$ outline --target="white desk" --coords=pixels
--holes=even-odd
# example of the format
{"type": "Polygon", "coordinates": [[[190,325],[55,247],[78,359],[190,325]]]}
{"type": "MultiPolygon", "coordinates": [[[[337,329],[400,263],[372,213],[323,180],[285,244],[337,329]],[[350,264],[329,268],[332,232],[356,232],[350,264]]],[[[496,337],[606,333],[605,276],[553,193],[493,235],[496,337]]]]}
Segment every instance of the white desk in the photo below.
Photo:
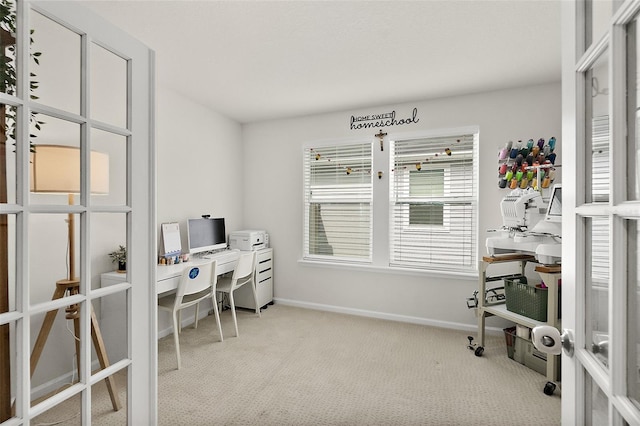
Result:
{"type": "Polygon", "coordinates": [[[206,258],[202,259],[195,258],[187,262],[171,265],[158,265],[156,279],[156,293],[159,294],[175,290],[178,286],[182,273],[185,268],[196,265],[207,260],[217,260],[216,273],[218,276],[233,271],[240,255],[240,251],[236,250],[226,250],[221,252],[206,256],[206,258]]]}
{"type": "MultiPolygon", "coordinates": [[[[101,329],[110,360],[121,360],[127,352],[126,333],[122,333],[126,326],[126,300],[124,292],[103,298],[100,315],[101,329]]],[[[272,261],[273,249],[269,248],[258,250],[258,264],[256,268],[256,283],[259,306],[263,306],[273,301],[273,282],[272,261]]],[[[179,283],[184,268],[200,263],[204,260],[194,258],[188,262],[172,265],[157,265],[156,290],[157,295],[175,290],[179,283]]],[[[217,276],[233,271],[241,252],[236,250],[227,250],[209,256],[217,261],[217,276]]],[[[236,306],[252,309],[256,309],[253,295],[248,286],[243,286],[235,293],[236,306]]],[[[113,271],[101,274],[101,288],[127,281],[127,274],[113,271]]],[[[164,315],[162,320],[158,319],[158,337],[163,337],[172,333],[171,322],[164,315]]],[[[206,316],[207,310],[202,310],[206,316]]],[[[185,322],[191,321],[186,318],[185,322]]]]}
{"type": "MultiPolygon", "coordinates": [[[[182,273],[185,268],[199,264],[207,259],[202,259],[195,258],[187,262],[171,265],[157,265],[156,282],[156,295],[175,290],[178,286],[182,273]]],[[[225,251],[206,256],[209,259],[217,260],[217,267],[216,271],[217,275],[221,275],[233,271],[241,252],[237,250],[225,250],[225,251]]],[[[101,286],[111,285],[123,282],[127,280],[127,273],[119,273],[115,271],[101,274],[101,286]]]]}

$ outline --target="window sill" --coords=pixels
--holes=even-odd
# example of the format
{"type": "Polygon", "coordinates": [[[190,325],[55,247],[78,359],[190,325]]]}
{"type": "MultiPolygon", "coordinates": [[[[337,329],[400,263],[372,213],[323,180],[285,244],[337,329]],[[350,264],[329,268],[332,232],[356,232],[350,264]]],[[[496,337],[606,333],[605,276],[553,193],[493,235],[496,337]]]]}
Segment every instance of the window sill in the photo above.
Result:
{"type": "Polygon", "coordinates": [[[433,270],[412,269],[387,266],[379,266],[368,264],[359,264],[323,261],[319,261],[299,259],[298,264],[311,267],[315,267],[331,269],[339,269],[366,272],[394,274],[395,275],[404,275],[430,277],[440,277],[447,278],[456,277],[462,280],[477,281],[479,276],[478,271],[466,273],[462,272],[453,272],[433,270]]]}

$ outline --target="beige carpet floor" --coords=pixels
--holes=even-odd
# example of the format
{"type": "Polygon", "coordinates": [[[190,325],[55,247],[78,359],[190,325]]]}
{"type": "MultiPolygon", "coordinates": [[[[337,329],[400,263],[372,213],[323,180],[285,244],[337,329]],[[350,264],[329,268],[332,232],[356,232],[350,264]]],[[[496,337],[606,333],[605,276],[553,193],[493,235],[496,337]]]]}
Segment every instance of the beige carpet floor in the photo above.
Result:
{"type": "MultiPolygon", "coordinates": [[[[544,376],[508,358],[504,336],[488,336],[483,357],[476,357],[467,347],[469,333],[431,327],[296,308],[277,304],[263,311],[261,319],[249,311],[238,311],[240,337],[234,337],[230,310],[222,313],[224,342],[220,343],[213,315],[201,320],[198,329],[184,328],[180,338],[183,368],[177,371],[172,336],[159,340],[158,416],[160,425],[520,425],[560,425],[560,388],[550,397],[541,392],[547,380],[544,376]]],[[[94,425],[126,425],[125,409],[115,413],[109,409],[108,399],[104,394],[94,405],[94,425]]],[[[46,413],[49,418],[65,419],[63,413],[46,413]]],[[[78,417],[60,424],[79,424],[78,417]]]]}

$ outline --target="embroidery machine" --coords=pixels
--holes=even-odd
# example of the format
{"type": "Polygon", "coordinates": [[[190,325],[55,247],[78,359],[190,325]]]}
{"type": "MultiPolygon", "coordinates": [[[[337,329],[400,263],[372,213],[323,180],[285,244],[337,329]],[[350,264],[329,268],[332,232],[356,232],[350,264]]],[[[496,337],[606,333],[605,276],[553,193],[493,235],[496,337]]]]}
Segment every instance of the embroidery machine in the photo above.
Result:
{"type": "Polygon", "coordinates": [[[531,188],[525,189],[515,189],[501,200],[501,211],[503,219],[503,228],[497,231],[501,235],[487,238],[486,243],[487,251],[491,256],[510,253],[534,254],[540,263],[547,264],[556,264],[561,262],[561,210],[561,184],[556,184],[553,188],[549,203],[546,207],[540,193],[531,188]]]}

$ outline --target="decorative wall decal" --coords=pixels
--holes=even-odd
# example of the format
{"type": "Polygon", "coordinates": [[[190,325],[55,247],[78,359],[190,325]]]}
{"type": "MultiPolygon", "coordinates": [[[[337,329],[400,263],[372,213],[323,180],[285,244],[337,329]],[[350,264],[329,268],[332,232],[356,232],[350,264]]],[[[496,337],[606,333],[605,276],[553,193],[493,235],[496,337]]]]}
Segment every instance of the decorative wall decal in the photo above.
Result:
{"type": "Polygon", "coordinates": [[[350,121],[350,129],[353,130],[368,128],[384,127],[402,125],[416,123],[420,120],[417,117],[417,108],[414,108],[411,117],[396,119],[396,110],[387,113],[366,115],[364,116],[356,116],[352,115],[350,121]]]}

